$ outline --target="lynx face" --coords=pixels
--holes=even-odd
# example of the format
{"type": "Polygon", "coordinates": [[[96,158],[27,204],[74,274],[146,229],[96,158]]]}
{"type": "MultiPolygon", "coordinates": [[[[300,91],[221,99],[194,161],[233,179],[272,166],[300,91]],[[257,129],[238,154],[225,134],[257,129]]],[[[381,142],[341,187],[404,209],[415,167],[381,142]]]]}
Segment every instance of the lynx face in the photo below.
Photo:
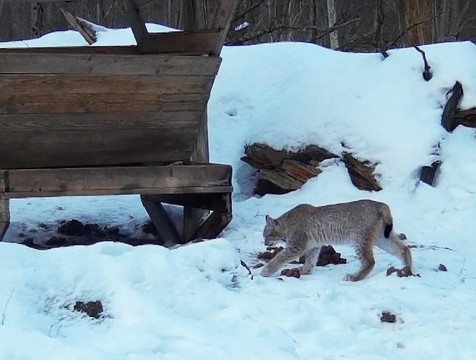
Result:
{"type": "Polygon", "coordinates": [[[270,217],[271,216],[266,215],[266,224],[264,229],[263,234],[264,241],[266,246],[273,246],[282,241],[285,241],[285,236],[283,232],[279,230],[279,222],[270,217]]]}

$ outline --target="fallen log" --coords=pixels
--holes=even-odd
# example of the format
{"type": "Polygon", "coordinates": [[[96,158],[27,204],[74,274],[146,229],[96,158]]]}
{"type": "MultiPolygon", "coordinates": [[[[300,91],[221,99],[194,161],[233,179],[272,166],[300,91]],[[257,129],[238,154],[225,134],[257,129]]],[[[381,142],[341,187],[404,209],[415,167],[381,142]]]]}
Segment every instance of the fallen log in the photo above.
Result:
{"type": "MultiPolygon", "coordinates": [[[[316,145],[311,145],[302,150],[296,152],[283,150],[276,150],[267,145],[261,144],[253,144],[245,146],[245,156],[241,158],[245,162],[258,169],[258,180],[255,189],[255,194],[261,195],[270,194],[284,194],[299,189],[308,180],[319,175],[321,171],[318,167],[322,161],[334,158],[338,158],[338,156],[316,145]]],[[[374,167],[369,161],[360,161],[349,153],[344,153],[342,160],[345,164],[347,168],[353,184],[359,189],[370,191],[379,191],[381,189],[374,175],[374,167]]]]}
{"type": "Polygon", "coordinates": [[[357,188],[361,190],[372,191],[378,191],[382,190],[375,177],[374,174],[375,167],[368,161],[364,160],[364,161],[359,160],[349,153],[343,153],[343,160],[347,169],[352,182],[357,188]]]}

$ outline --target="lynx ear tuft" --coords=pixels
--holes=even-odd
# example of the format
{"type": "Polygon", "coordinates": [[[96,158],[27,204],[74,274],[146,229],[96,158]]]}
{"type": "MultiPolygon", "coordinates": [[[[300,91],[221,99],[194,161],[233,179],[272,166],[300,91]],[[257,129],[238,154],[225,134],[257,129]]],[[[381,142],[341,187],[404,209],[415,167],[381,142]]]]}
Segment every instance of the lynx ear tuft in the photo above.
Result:
{"type": "Polygon", "coordinates": [[[266,225],[270,226],[274,225],[274,220],[271,216],[267,215],[266,214],[265,220],[266,218],[266,225]]]}

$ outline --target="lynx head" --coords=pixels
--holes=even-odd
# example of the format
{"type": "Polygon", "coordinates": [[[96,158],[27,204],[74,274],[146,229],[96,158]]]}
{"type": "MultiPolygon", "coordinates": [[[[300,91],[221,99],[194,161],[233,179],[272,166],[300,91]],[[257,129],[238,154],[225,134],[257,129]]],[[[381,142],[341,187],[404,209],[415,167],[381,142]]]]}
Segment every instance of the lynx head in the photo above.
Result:
{"type": "Polygon", "coordinates": [[[285,241],[285,237],[284,233],[280,227],[280,225],[279,221],[274,219],[267,215],[266,216],[266,224],[263,233],[264,241],[266,246],[271,246],[275,245],[279,242],[281,241],[285,241]]]}

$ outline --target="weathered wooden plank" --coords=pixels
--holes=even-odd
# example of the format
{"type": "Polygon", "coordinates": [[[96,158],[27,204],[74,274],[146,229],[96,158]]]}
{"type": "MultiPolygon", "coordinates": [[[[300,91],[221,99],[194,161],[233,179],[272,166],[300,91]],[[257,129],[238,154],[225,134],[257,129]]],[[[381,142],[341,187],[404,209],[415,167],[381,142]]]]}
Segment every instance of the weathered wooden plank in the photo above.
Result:
{"type": "Polygon", "coordinates": [[[181,129],[122,130],[80,131],[54,131],[42,132],[38,131],[26,132],[2,132],[0,139],[0,168],[6,169],[19,168],[33,168],[83,166],[112,165],[167,162],[187,160],[191,154],[193,141],[196,135],[196,128],[190,127],[185,127],[181,129]]]}
{"type": "Polygon", "coordinates": [[[202,31],[193,33],[185,32],[153,33],[150,34],[138,45],[141,52],[146,54],[155,53],[187,53],[197,55],[207,55],[214,54],[218,40],[221,34],[220,32],[214,31],[202,31]]]}
{"type": "Polygon", "coordinates": [[[41,192],[12,192],[4,194],[6,199],[37,197],[75,196],[91,196],[114,195],[129,195],[133,194],[142,195],[153,195],[159,193],[172,195],[185,193],[189,194],[204,193],[202,194],[219,193],[226,191],[232,192],[232,187],[226,187],[222,186],[218,187],[213,187],[195,186],[193,187],[182,187],[178,188],[174,187],[158,189],[156,188],[136,188],[138,189],[130,188],[120,189],[98,190],[85,190],[80,192],[68,190],[41,192]]]}
{"type": "Polygon", "coordinates": [[[20,74],[2,74],[0,77],[0,94],[48,94],[52,95],[81,93],[92,94],[102,93],[119,94],[152,94],[156,95],[163,94],[209,94],[213,84],[214,76],[159,76],[137,75],[87,75],[87,76],[72,74],[73,75],[52,75],[42,74],[38,75],[20,74]]]}
{"type": "MultiPolygon", "coordinates": [[[[143,112],[131,112],[92,113],[44,114],[12,114],[4,115],[0,109],[0,130],[3,134],[0,138],[0,143],[4,142],[3,138],[7,132],[19,132],[30,131],[34,132],[43,131],[49,132],[64,131],[94,131],[125,130],[174,130],[178,134],[186,127],[191,127],[197,130],[201,116],[201,111],[161,111],[145,113],[143,112]]],[[[48,139],[53,141],[57,138],[49,137],[48,139]]],[[[188,131],[184,131],[185,136],[188,131]]],[[[43,134],[33,134],[42,136],[43,134]]],[[[190,148],[194,144],[190,144],[190,148]]]]}
{"type": "MultiPolygon", "coordinates": [[[[209,95],[205,94],[163,95],[121,94],[64,94],[53,96],[46,94],[16,94],[12,95],[0,94],[0,128],[8,128],[7,124],[2,124],[2,114],[44,114],[43,117],[53,114],[92,113],[108,113],[100,116],[107,118],[117,118],[115,112],[120,113],[122,117],[133,117],[135,113],[140,113],[138,122],[143,117],[148,119],[152,118],[158,121],[186,120],[191,118],[199,124],[201,118],[201,114],[205,111],[209,95]],[[147,116],[146,112],[154,112],[147,116]]],[[[21,118],[10,117],[10,121],[23,122],[21,118]]],[[[30,121],[27,116],[24,121],[30,121]]],[[[34,116],[31,120],[37,120],[34,116]]]]}
{"type": "Polygon", "coordinates": [[[150,199],[147,195],[142,195],[141,198],[142,203],[154,225],[157,231],[159,237],[163,243],[170,241],[177,243],[182,243],[181,238],[178,232],[161,203],[150,199]]]}
{"type": "Polygon", "coordinates": [[[43,169],[24,169],[8,171],[9,182],[8,197],[22,196],[26,194],[36,195],[65,194],[73,194],[80,195],[84,194],[123,193],[150,193],[154,190],[156,194],[184,193],[183,188],[187,193],[202,192],[223,192],[231,192],[230,165],[208,164],[205,165],[148,166],[120,167],[78,168],[43,169]]]}
{"type": "Polygon", "coordinates": [[[112,74],[135,75],[194,75],[199,76],[203,75],[216,76],[221,61],[220,57],[200,56],[188,56],[153,54],[135,54],[136,49],[116,47],[104,48],[104,51],[117,52],[110,54],[92,53],[91,48],[98,52],[97,47],[81,48],[56,48],[57,54],[54,48],[0,49],[0,73],[60,74],[64,73],[73,74],[94,74],[103,75],[112,74]],[[120,50],[127,53],[121,55],[120,50]],[[73,53],[77,50],[81,53],[73,53]]]}

